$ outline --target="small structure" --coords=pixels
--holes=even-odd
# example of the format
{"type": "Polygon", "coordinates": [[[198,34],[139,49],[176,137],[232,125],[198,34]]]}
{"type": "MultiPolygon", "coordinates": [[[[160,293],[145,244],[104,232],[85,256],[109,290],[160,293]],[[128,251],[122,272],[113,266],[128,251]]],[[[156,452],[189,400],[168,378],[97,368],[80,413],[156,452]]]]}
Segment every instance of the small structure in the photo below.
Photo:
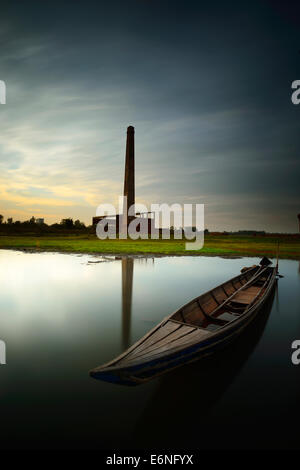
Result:
{"type": "Polygon", "coordinates": [[[44,218],[38,218],[35,220],[36,224],[40,225],[44,224],[44,218]]]}

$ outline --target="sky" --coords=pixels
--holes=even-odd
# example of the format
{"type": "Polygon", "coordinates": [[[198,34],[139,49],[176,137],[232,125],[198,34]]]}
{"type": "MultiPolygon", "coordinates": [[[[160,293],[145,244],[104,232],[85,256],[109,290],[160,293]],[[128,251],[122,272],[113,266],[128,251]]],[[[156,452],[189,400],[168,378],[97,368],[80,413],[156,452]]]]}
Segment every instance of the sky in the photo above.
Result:
{"type": "Polygon", "coordinates": [[[28,220],[31,216],[44,217],[47,223],[59,222],[62,218],[71,217],[89,224],[100,203],[116,204],[123,190],[126,129],[129,124],[135,126],[136,160],[136,202],[150,205],[156,203],[205,204],[205,226],[211,230],[260,230],[286,232],[297,232],[297,215],[300,211],[300,107],[291,102],[291,83],[300,78],[300,8],[295,1],[287,5],[271,0],[255,0],[246,2],[154,0],[66,1],[10,1],[0,3],[0,79],[6,82],[6,105],[0,104],[0,213],[15,220],[28,220]]]}

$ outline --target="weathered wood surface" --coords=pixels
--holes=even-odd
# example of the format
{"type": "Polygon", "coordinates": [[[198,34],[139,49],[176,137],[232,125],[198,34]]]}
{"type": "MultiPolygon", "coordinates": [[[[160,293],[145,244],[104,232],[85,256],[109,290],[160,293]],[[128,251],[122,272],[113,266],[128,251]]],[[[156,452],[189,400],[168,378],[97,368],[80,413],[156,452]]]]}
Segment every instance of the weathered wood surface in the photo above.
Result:
{"type": "Polygon", "coordinates": [[[162,326],[148,338],[138,346],[137,347],[132,353],[133,354],[137,351],[142,351],[156,344],[161,340],[171,336],[171,333],[175,332],[179,329],[180,329],[182,325],[174,322],[169,321],[164,325],[162,326]]]}
{"type": "MultiPolygon", "coordinates": [[[[161,337],[156,341],[152,344],[145,348],[143,343],[133,351],[130,356],[131,358],[145,354],[150,354],[154,349],[161,348],[172,343],[181,339],[192,332],[196,330],[196,328],[191,326],[179,325],[177,323],[173,323],[171,319],[166,325],[162,326],[158,332],[161,337]],[[168,334],[169,324],[175,325],[177,326],[176,330],[168,334]],[[164,335],[165,329],[166,331],[164,335]]],[[[157,336],[156,332],[153,336],[153,340],[157,336]]]]}
{"type": "Polygon", "coordinates": [[[163,344],[159,347],[154,348],[150,351],[144,351],[144,353],[140,355],[127,356],[124,360],[120,362],[120,365],[128,365],[145,361],[145,359],[149,361],[155,358],[163,356],[166,352],[171,353],[180,350],[184,346],[190,345],[190,346],[198,343],[212,334],[211,332],[205,330],[195,329],[190,332],[190,333],[178,338],[171,342],[163,344]]]}
{"type": "Polygon", "coordinates": [[[249,304],[260,290],[260,288],[255,286],[252,286],[248,288],[247,289],[236,294],[232,300],[243,304],[249,304]]]}

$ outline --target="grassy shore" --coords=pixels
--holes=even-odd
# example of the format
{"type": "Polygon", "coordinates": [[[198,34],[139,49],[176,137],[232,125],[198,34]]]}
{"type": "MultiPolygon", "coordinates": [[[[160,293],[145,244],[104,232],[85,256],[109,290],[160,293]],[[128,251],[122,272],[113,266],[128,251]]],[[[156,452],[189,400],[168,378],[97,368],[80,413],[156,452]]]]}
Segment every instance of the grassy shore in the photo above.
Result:
{"type": "MultiPolygon", "coordinates": [[[[185,251],[185,240],[139,240],[135,241],[129,240],[100,240],[95,237],[90,237],[86,236],[48,236],[39,237],[23,236],[14,236],[9,237],[5,236],[0,236],[0,248],[5,249],[13,249],[70,252],[114,254],[174,255],[191,255],[195,256],[208,255],[233,256],[261,256],[265,255],[271,257],[276,256],[277,244],[277,238],[268,236],[264,237],[229,236],[215,236],[209,235],[205,236],[205,243],[203,248],[199,251],[185,251]]],[[[280,258],[293,259],[300,259],[300,239],[293,237],[284,237],[280,236],[280,258]]]]}

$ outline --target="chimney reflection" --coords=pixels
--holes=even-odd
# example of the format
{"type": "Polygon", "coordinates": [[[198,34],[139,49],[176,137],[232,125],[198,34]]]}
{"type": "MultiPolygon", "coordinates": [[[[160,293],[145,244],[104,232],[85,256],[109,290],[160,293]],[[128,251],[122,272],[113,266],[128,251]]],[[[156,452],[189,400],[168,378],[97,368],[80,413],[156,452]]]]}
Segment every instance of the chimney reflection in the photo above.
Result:
{"type": "Polygon", "coordinates": [[[131,322],[132,296],[133,278],[133,269],[134,259],[129,257],[123,257],[122,260],[122,344],[123,350],[127,349],[130,344],[131,322]]]}
{"type": "Polygon", "coordinates": [[[131,324],[132,302],[133,278],[133,272],[134,262],[135,262],[141,265],[151,263],[154,268],[154,258],[139,258],[135,259],[130,257],[123,257],[122,260],[122,349],[125,350],[130,346],[131,342],[131,324]]]}

